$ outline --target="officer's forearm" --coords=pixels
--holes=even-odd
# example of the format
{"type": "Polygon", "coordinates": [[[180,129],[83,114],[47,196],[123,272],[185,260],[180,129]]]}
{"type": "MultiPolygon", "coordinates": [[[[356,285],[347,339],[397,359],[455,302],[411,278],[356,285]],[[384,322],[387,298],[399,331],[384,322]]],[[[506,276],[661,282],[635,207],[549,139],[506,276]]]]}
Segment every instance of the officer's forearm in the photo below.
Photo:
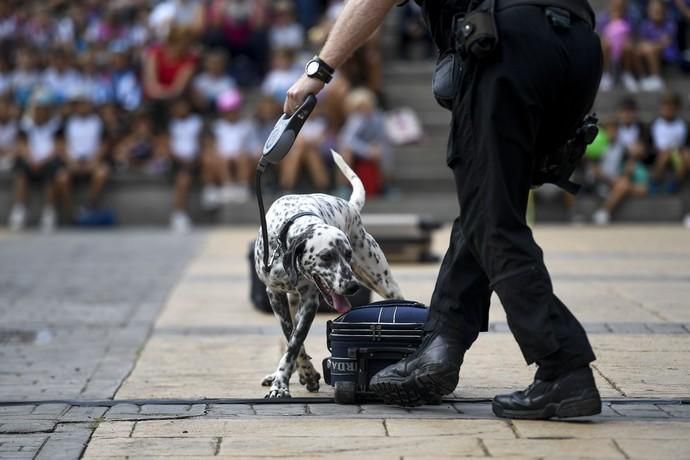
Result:
{"type": "Polygon", "coordinates": [[[382,23],[386,15],[400,0],[348,0],[345,4],[344,8],[337,20],[319,56],[325,62],[336,69],[345,62],[353,52],[365,43],[382,23]]]}

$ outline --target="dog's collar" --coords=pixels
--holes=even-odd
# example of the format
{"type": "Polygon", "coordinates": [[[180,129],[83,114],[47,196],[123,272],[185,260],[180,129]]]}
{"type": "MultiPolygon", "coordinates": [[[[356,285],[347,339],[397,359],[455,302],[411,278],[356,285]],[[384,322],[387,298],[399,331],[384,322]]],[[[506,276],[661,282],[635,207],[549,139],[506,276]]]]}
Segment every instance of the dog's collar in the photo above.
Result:
{"type": "Polygon", "coordinates": [[[279,235],[279,241],[282,248],[285,252],[287,249],[287,237],[289,230],[296,220],[300,219],[300,218],[309,216],[314,217],[319,217],[318,215],[312,212],[303,212],[296,214],[287,220],[285,222],[282,226],[279,235]]]}

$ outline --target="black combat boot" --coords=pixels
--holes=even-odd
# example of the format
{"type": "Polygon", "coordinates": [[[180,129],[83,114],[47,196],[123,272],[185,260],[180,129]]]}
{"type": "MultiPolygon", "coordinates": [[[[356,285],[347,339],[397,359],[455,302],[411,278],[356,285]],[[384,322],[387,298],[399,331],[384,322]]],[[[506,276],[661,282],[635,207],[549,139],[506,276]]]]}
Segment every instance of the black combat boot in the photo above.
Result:
{"type": "Polygon", "coordinates": [[[395,364],[389,366],[382,370],[372,377],[369,388],[383,399],[384,403],[405,406],[417,406],[425,404],[435,404],[440,402],[441,397],[453,392],[458,384],[460,368],[466,349],[459,338],[457,333],[436,331],[427,334],[419,348],[412,354],[395,364]]]}
{"type": "Polygon", "coordinates": [[[548,381],[536,379],[527,389],[506,395],[499,395],[494,398],[492,408],[495,415],[499,417],[521,419],[548,419],[553,417],[562,418],[597,415],[601,412],[601,400],[590,367],[586,366],[572,370],[553,380],[548,381]]]}

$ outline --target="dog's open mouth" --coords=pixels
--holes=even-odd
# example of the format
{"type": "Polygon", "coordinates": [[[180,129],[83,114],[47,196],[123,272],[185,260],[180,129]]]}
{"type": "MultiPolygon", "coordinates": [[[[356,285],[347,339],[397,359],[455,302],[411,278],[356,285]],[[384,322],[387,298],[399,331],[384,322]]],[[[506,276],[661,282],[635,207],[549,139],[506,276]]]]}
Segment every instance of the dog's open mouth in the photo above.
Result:
{"type": "Polygon", "coordinates": [[[316,276],[314,278],[315,282],[325,301],[340,314],[349,312],[352,308],[352,306],[347,297],[336,293],[331,289],[327,285],[320,277],[316,276]]]}

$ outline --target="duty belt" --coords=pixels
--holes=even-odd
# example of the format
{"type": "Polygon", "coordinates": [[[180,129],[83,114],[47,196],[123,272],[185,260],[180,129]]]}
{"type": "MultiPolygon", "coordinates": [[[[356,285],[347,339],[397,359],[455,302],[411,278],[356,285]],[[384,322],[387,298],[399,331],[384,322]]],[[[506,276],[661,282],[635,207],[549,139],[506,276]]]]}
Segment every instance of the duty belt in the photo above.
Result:
{"type": "Polygon", "coordinates": [[[593,30],[595,25],[595,19],[594,14],[586,1],[570,0],[497,0],[496,10],[500,11],[507,8],[518,6],[539,6],[560,8],[566,10],[588,24],[593,30]]]}

